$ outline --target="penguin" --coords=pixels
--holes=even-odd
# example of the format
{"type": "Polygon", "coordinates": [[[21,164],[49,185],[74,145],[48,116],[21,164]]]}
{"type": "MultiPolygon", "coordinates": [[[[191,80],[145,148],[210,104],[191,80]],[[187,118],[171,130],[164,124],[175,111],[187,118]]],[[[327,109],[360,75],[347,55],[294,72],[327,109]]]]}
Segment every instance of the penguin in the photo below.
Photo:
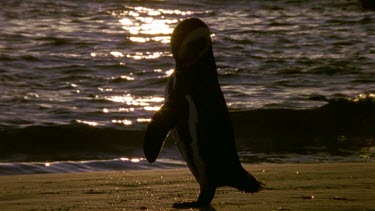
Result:
{"type": "Polygon", "coordinates": [[[200,192],[197,201],[175,203],[173,207],[209,207],[218,187],[229,186],[246,193],[254,193],[260,191],[264,186],[242,167],[236,149],[234,132],[225,99],[219,84],[209,28],[203,21],[197,18],[190,18],[182,21],[175,28],[171,37],[171,51],[176,64],[174,72],[170,76],[166,87],[164,104],[152,117],[146,129],[143,146],[146,159],[151,163],[155,162],[167,137],[171,136],[193,175],[199,184],[200,192]]]}
{"type": "Polygon", "coordinates": [[[371,10],[375,11],[375,1],[373,0],[360,0],[361,5],[363,10],[371,10]]]}

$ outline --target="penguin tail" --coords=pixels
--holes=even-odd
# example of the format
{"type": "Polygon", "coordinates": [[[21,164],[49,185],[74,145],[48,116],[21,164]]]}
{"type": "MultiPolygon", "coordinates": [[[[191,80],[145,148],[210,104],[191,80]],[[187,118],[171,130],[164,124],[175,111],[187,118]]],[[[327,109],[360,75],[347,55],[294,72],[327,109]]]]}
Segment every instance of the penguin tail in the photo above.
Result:
{"type": "Polygon", "coordinates": [[[254,193],[258,192],[263,189],[264,189],[265,186],[266,185],[256,180],[256,178],[242,168],[242,172],[241,173],[237,179],[233,187],[237,188],[239,191],[247,193],[254,193]]]}

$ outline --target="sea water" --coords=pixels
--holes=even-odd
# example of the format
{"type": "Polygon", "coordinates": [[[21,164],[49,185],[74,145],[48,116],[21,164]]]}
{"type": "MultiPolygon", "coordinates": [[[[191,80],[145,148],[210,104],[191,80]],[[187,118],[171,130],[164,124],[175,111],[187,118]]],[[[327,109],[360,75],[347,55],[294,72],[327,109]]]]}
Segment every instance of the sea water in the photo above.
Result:
{"type": "Polygon", "coordinates": [[[240,158],[244,162],[291,162],[374,161],[375,115],[374,111],[375,75],[375,11],[364,11],[357,0],[324,1],[263,0],[241,1],[133,1],[115,0],[111,1],[39,0],[29,1],[21,0],[0,2],[0,174],[131,169],[166,168],[184,165],[172,142],[168,142],[162,153],[160,162],[150,166],[144,159],[142,148],[144,130],[154,112],[160,108],[164,101],[164,89],[168,77],[174,70],[174,62],[170,50],[170,36],[174,28],[180,21],[190,17],[201,18],[210,28],[220,83],[232,116],[240,158]]]}

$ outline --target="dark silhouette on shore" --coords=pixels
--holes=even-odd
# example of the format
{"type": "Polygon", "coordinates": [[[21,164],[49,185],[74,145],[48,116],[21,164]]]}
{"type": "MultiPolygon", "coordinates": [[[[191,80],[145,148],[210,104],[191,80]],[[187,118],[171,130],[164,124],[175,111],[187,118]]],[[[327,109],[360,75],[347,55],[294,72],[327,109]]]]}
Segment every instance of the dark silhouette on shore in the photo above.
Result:
{"type": "Polygon", "coordinates": [[[364,10],[374,10],[375,12],[375,0],[360,0],[361,5],[364,10]]]}
{"type": "Polygon", "coordinates": [[[234,131],[225,100],[219,84],[209,29],[205,23],[198,19],[192,18],[183,21],[174,29],[171,40],[171,48],[176,64],[175,72],[170,76],[166,92],[165,103],[159,111],[155,113],[147,128],[144,141],[144,150],[147,160],[152,163],[156,160],[168,134],[172,135],[178,148],[200,186],[200,193],[196,202],[188,202],[176,203],[173,207],[209,207],[217,187],[226,186],[234,187],[245,193],[256,193],[262,188],[262,184],[258,181],[242,167],[236,149],[234,131]]]}

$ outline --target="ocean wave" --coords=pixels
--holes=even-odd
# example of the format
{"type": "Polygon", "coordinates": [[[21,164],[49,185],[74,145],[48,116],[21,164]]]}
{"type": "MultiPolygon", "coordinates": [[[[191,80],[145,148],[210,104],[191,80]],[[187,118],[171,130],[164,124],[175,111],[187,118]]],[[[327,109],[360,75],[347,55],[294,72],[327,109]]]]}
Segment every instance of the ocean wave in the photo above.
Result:
{"type": "Polygon", "coordinates": [[[31,126],[19,128],[8,128],[4,127],[0,129],[0,135],[1,139],[0,144],[1,161],[19,161],[58,160],[80,160],[111,157],[124,155],[124,153],[128,154],[134,148],[140,148],[144,131],[125,130],[113,128],[101,128],[74,123],[69,125],[53,125],[31,126]]]}
{"type": "Polygon", "coordinates": [[[343,99],[329,100],[321,96],[313,99],[328,101],[326,105],[320,107],[309,109],[261,109],[238,112],[232,112],[232,117],[237,138],[237,141],[240,146],[250,147],[251,150],[258,151],[302,151],[307,148],[314,146],[323,146],[331,150],[335,150],[342,148],[356,149],[367,146],[373,146],[375,143],[375,99],[373,94],[361,95],[355,98],[349,99],[343,99]]]}
{"type": "MultiPolygon", "coordinates": [[[[256,152],[294,152],[298,153],[311,150],[317,147],[321,150],[336,151],[342,149],[358,150],[364,147],[371,147],[375,145],[375,95],[369,94],[350,99],[343,99],[329,100],[322,96],[316,96],[312,100],[329,101],[325,106],[309,109],[260,109],[241,111],[231,111],[231,115],[235,131],[236,139],[239,150],[246,150],[256,152]]],[[[145,124],[141,127],[135,128],[124,127],[117,125],[99,127],[82,124],[75,122],[70,124],[58,125],[36,125],[20,127],[4,126],[0,128],[0,161],[5,162],[13,161],[74,160],[112,158],[124,155],[143,156],[142,149],[145,124]]]]}
{"type": "Polygon", "coordinates": [[[145,159],[141,158],[127,158],[123,157],[121,158],[106,160],[99,160],[77,161],[49,162],[30,162],[8,163],[0,163],[0,175],[8,175],[31,174],[56,173],[67,172],[81,172],[104,171],[111,171],[118,170],[116,171],[127,170],[139,170],[160,169],[177,168],[186,166],[183,162],[174,160],[164,159],[160,159],[154,164],[149,164],[145,159]]]}

